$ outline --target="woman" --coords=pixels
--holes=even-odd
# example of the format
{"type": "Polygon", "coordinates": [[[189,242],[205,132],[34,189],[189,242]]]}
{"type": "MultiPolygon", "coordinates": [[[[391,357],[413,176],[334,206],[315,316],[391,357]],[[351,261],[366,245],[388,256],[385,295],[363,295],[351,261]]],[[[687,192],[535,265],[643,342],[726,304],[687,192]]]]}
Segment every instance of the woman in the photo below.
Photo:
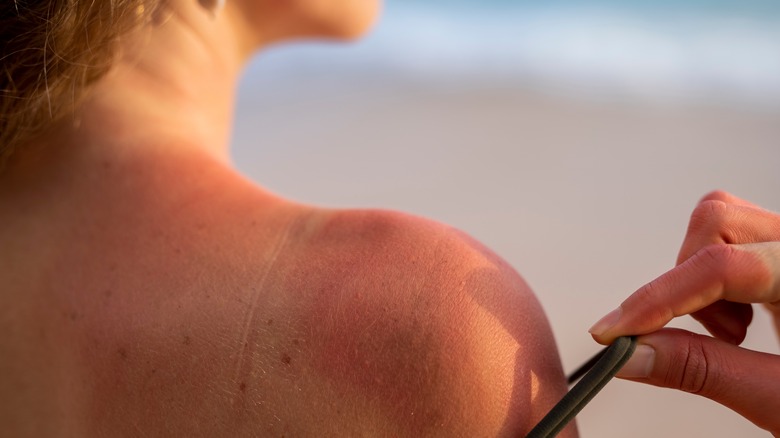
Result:
{"type": "MultiPolygon", "coordinates": [[[[0,8],[3,76],[0,135],[4,169],[0,176],[0,413],[4,436],[515,436],[524,435],[565,391],[559,360],[544,314],[527,286],[504,262],[472,240],[443,225],[390,212],[324,210],[284,200],[243,179],[228,165],[228,136],[236,78],[249,55],[273,43],[309,37],[347,39],[361,35],[371,22],[378,6],[369,0],[232,0],[226,4],[203,0],[73,2],[44,0],[4,2],[0,8]]],[[[599,341],[608,342],[621,334],[650,333],[622,376],[644,382],[697,391],[731,407],[776,434],[777,357],[746,352],[716,340],[659,330],[671,316],[693,311],[719,339],[739,343],[749,320],[747,308],[730,302],[778,302],[778,217],[720,192],[698,207],[678,268],[636,294],[592,330],[599,341]],[[696,287],[710,277],[720,281],[712,289],[696,287]]]]}
{"type": "Polygon", "coordinates": [[[243,178],[229,165],[228,140],[237,77],[250,55],[271,44],[303,38],[351,39],[365,32],[379,7],[371,0],[232,0],[226,3],[190,0],[119,0],[95,2],[41,0],[3,2],[0,13],[3,52],[0,199],[0,419],[6,436],[520,436],[530,429],[566,391],[561,368],[546,318],[529,288],[503,261],[467,237],[443,225],[395,213],[376,211],[335,211],[298,204],[279,198],[243,178]]]}

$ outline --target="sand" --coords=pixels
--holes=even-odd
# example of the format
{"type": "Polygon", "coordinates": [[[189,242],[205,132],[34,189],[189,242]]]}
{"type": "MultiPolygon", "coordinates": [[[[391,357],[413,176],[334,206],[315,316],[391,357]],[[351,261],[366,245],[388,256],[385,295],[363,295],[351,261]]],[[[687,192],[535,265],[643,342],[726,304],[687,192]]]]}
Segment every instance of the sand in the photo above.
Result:
{"type": "MultiPolygon", "coordinates": [[[[248,176],[278,193],[306,202],[339,207],[378,207],[408,211],[449,223],[474,235],[509,261],[531,284],[543,304],[556,336],[565,370],[571,370],[599,349],[586,332],[590,325],[638,287],[672,267],[691,211],[699,197],[713,189],[723,189],[780,212],[780,115],[778,111],[721,106],[608,100],[597,101],[533,91],[523,84],[482,85],[412,81],[388,78],[364,82],[324,78],[275,87],[265,86],[243,91],[234,138],[234,161],[248,176]]],[[[768,436],[726,408],[696,396],[615,380],[577,417],[582,437],[656,437],[660,436],[757,437],[768,436]]],[[[779,347],[768,318],[759,311],[745,346],[776,353],[779,347]]],[[[698,330],[690,318],[682,318],[673,325],[698,330]]]]}

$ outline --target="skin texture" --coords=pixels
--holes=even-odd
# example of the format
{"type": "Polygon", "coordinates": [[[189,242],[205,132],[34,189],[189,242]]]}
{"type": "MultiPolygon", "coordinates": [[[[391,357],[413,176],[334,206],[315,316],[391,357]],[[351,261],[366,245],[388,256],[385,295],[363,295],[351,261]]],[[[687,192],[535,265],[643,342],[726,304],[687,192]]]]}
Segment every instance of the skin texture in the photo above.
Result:
{"type": "Polygon", "coordinates": [[[618,336],[635,334],[640,335],[637,353],[618,376],[639,382],[677,389],[701,395],[725,405],[776,436],[780,436],[780,418],[776,415],[780,407],[780,359],[777,355],[751,351],[738,347],[744,339],[753,315],[751,303],[761,304],[771,313],[780,335],[780,215],[768,211],[725,192],[713,192],[704,197],[693,212],[687,234],[679,255],[677,267],[641,288],[623,302],[617,310],[590,329],[597,341],[607,344],[618,336]],[[680,330],[662,329],[672,318],[689,314],[702,324],[714,337],[703,336],[680,330]]]}
{"type": "Polygon", "coordinates": [[[3,325],[25,337],[6,339],[2,357],[18,358],[3,375],[3,393],[25,393],[30,402],[3,405],[9,423],[36,436],[40,418],[52,418],[56,434],[83,436],[145,433],[160,436],[338,435],[405,436],[511,436],[530,428],[565,390],[555,348],[540,306],[521,279],[498,258],[465,236],[445,226],[392,212],[330,211],[294,205],[260,192],[224,168],[208,169],[209,158],[174,154],[103,163],[99,171],[105,188],[86,190],[92,179],[52,194],[62,201],[52,211],[59,219],[54,227],[37,210],[38,223],[18,221],[12,234],[4,234],[3,246],[23,255],[3,276],[16,295],[3,293],[3,325]],[[50,243],[25,253],[32,234],[50,243]],[[56,363],[60,376],[50,376],[50,364],[56,363]]]}
{"type": "MultiPolygon", "coordinates": [[[[566,390],[555,345],[542,310],[525,282],[499,258],[460,232],[428,220],[382,211],[337,211],[296,204],[276,196],[242,178],[228,165],[227,148],[235,83],[246,57],[269,44],[307,36],[350,39],[368,27],[378,6],[370,1],[299,0],[290,2],[233,0],[215,18],[195,1],[173,1],[167,17],[127,38],[119,62],[74,116],[52,127],[16,156],[0,179],[0,366],[0,422],[9,436],[517,436],[531,428],[566,390]]],[[[577,435],[572,426],[564,436],[577,435]]]]}

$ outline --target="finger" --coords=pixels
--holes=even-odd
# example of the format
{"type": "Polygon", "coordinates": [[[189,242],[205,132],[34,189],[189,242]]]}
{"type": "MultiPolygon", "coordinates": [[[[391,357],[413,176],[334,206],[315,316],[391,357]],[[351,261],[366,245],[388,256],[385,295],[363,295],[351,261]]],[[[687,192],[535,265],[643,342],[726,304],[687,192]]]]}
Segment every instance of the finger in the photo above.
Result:
{"type": "Polygon", "coordinates": [[[618,336],[646,334],[660,329],[675,317],[696,312],[720,300],[744,303],[763,303],[780,301],[780,242],[767,242],[758,244],[738,245],[714,245],[706,247],[684,262],[638,290],[624,301],[620,307],[603,318],[589,330],[599,343],[609,343],[618,336]]]}
{"type": "Polygon", "coordinates": [[[777,435],[780,431],[780,397],[780,357],[773,355],[747,350],[709,337],[674,329],[667,329],[639,338],[637,348],[632,357],[618,373],[618,377],[657,386],[676,389],[707,397],[732,409],[760,427],[777,435]]]}
{"type": "Polygon", "coordinates": [[[750,304],[742,303],[738,303],[722,300],[720,300],[696,312],[692,313],[692,317],[699,322],[715,337],[726,342],[736,345],[740,344],[744,341],[748,327],[752,321],[753,315],[753,309],[750,304]]]}
{"type": "Polygon", "coordinates": [[[723,203],[748,207],[753,207],[760,208],[755,204],[722,190],[715,190],[705,195],[699,202],[700,203],[706,201],[712,201],[710,200],[725,202],[723,203]]]}
{"type": "Polygon", "coordinates": [[[720,200],[710,199],[704,199],[694,210],[691,216],[686,235],[677,259],[677,264],[682,263],[702,248],[714,244],[741,244],[780,240],[780,215],[762,209],[751,205],[739,204],[730,204],[720,200]]]}
{"type": "Polygon", "coordinates": [[[770,313],[773,317],[774,324],[778,337],[778,341],[780,341],[780,303],[773,304],[766,304],[765,306],[770,313]]]}

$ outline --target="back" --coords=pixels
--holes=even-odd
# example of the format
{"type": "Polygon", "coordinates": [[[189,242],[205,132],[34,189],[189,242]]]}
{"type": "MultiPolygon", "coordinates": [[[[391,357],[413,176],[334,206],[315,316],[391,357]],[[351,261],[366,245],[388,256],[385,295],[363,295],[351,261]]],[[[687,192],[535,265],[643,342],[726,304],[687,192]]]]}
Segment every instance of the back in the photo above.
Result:
{"type": "Polygon", "coordinates": [[[15,436],[516,436],[527,431],[566,390],[558,357],[544,314],[526,284],[503,261],[462,234],[443,225],[395,213],[372,211],[331,211],[292,204],[263,192],[226,169],[201,160],[170,156],[142,162],[129,161],[103,168],[99,184],[69,181],[31,203],[16,203],[12,197],[0,206],[0,285],[0,409],[0,419],[15,436]]]}

